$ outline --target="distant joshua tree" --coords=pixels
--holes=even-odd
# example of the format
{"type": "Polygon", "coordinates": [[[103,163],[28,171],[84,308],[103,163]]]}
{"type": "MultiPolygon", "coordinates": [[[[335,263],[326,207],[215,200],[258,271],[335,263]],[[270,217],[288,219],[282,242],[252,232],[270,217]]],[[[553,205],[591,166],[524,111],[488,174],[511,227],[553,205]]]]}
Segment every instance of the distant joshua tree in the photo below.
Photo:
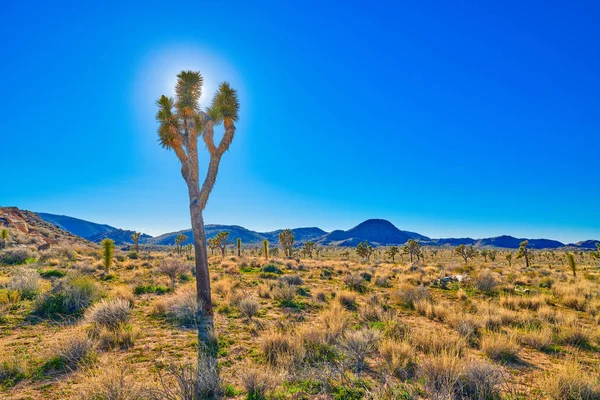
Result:
{"type": "Polygon", "coordinates": [[[359,243],[356,248],[356,252],[358,256],[369,261],[371,256],[372,255],[374,251],[373,247],[369,245],[370,244],[366,241],[359,243]]]}
{"type": "Polygon", "coordinates": [[[595,243],[596,248],[597,246],[597,251],[592,251],[591,254],[593,258],[597,258],[600,259],[600,243],[595,243]]]}
{"type": "Polygon", "coordinates": [[[181,164],[181,173],[188,187],[190,211],[195,253],[197,299],[201,309],[198,313],[198,340],[207,344],[214,327],[214,315],[211,296],[206,237],[203,216],[203,211],[216,181],[221,159],[232,143],[236,129],[235,123],[238,119],[239,102],[236,91],[226,82],[221,83],[206,111],[201,110],[199,103],[202,92],[203,79],[200,73],[195,71],[182,71],[177,76],[174,99],[163,95],[157,102],[158,110],[156,118],[160,125],[158,131],[160,143],[164,148],[174,151],[181,164]],[[201,187],[199,179],[198,140],[200,136],[209,154],[209,163],[204,181],[201,187]],[[214,127],[224,124],[224,133],[218,145],[214,142],[214,127]]]}
{"type": "Polygon", "coordinates": [[[112,265],[112,262],[114,254],[114,240],[106,238],[101,242],[102,252],[103,266],[104,264],[105,272],[108,274],[112,265]]]}
{"type": "Polygon", "coordinates": [[[313,241],[308,241],[304,243],[303,249],[303,253],[311,259],[313,258],[313,251],[314,251],[316,247],[316,243],[313,241]]]}
{"type": "Polygon", "coordinates": [[[576,275],[576,263],[574,254],[570,253],[567,253],[566,258],[567,256],[567,261],[572,271],[573,276],[575,279],[576,275]]]}
{"type": "Polygon", "coordinates": [[[267,239],[266,239],[264,240],[263,241],[263,253],[265,257],[265,258],[268,262],[269,256],[269,244],[267,239]]]}
{"type": "Polygon", "coordinates": [[[388,248],[385,254],[390,258],[391,258],[392,262],[395,262],[395,257],[398,252],[399,252],[399,248],[396,246],[392,246],[388,248]]]}
{"type": "Polygon", "coordinates": [[[1,233],[2,245],[2,249],[7,248],[9,234],[7,229],[3,229],[1,233]]]}
{"type": "Polygon", "coordinates": [[[528,240],[524,240],[526,241],[521,242],[520,245],[517,255],[517,259],[521,258],[525,258],[526,266],[529,269],[530,253],[527,247],[528,245],[528,240]]]}
{"type": "Polygon", "coordinates": [[[507,253],[505,257],[508,262],[510,268],[512,265],[512,259],[513,255],[512,253],[508,253],[508,255],[507,253]]]}
{"type": "Polygon", "coordinates": [[[139,240],[141,236],[141,233],[139,232],[135,232],[131,235],[131,239],[133,240],[135,248],[135,252],[138,253],[139,253],[139,240]]]}
{"type": "Polygon", "coordinates": [[[292,257],[294,240],[294,236],[293,232],[289,229],[285,229],[285,230],[279,233],[279,240],[283,250],[285,257],[290,258],[292,257]]]}
{"type": "Polygon", "coordinates": [[[418,262],[422,256],[423,258],[422,247],[417,241],[416,241],[412,239],[409,239],[405,245],[403,247],[403,254],[409,254],[410,258],[410,261],[413,262],[414,257],[416,257],[418,262]]]}
{"type": "Polygon", "coordinates": [[[242,243],[241,238],[237,238],[237,256],[240,257],[241,257],[241,247],[242,243]]]}
{"type": "Polygon", "coordinates": [[[497,256],[497,250],[489,250],[488,253],[488,255],[491,261],[494,262],[497,256]]]}
{"type": "Polygon", "coordinates": [[[220,248],[222,257],[226,257],[225,256],[226,247],[228,243],[229,232],[220,232],[212,239],[214,242],[215,248],[220,248]]]}
{"type": "Polygon", "coordinates": [[[185,235],[181,233],[176,236],[175,241],[176,250],[179,255],[183,254],[182,253],[183,244],[187,241],[188,237],[185,235]]]}
{"type": "Polygon", "coordinates": [[[484,262],[487,262],[487,258],[489,254],[489,251],[485,249],[483,249],[480,251],[480,255],[484,258],[484,262]]]}
{"type": "Polygon", "coordinates": [[[463,244],[461,244],[454,249],[454,253],[462,257],[465,263],[466,264],[467,264],[469,259],[474,258],[477,254],[477,250],[474,249],[473,246],[468,246],[468,247],[463,244]]]}

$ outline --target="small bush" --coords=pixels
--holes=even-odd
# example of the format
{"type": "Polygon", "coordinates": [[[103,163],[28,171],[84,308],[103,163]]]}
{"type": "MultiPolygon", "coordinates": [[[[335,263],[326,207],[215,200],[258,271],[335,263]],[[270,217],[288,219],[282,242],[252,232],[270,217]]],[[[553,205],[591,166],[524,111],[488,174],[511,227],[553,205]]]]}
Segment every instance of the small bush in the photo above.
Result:
{"type": "Polygon", "coordinates": [[[363,278],[361,275],[355,274],[349,274],[344,277],[344,283],[349,289],[362,293],[366,291],[367,287],[363,278]]]}
{"type": "Polygon", "coordinates": [[[273,300],[274,299],[284,306],[292,304],[295,298],[296,294],[296,288],[288,284],[282,283],[272,289],[273,300]]]}
{"type": "Polygon", "coordinates": [[[6,359],[0,360],[0,384],[7,386],[12,386],[21,380],[25,378],[26,374],[26,368],[22,360],[15,358],[10,359],[6,359]]]}
{"type": "Polygon", "coordinates": [[[239,374],[243,386],[247,393],[247,400],[265,400],[268,394],[273,390],[276,385],[272,374],[267,371],[263,368],[251,368],[242,370],[239,374]]]}
{"type": "Polygon", "coordinates": [[[347,331],[340,344],[343,352],[347,359],[352,365],[357,373],[365,369],[366,365],[366,357],[371,355],[376,351],[380,337],[379,332],[371,329],[364,328],[358,331],[347,331]]]}
{"type": "Polygon", "coordinates": [[[110,330],[117,330],[122,325],[127,323],[130,319],[131,313],[130,303],[123,299],[104,299],[87,310],[86,315],[86,320],[100,327],[106,328],[110,330]]]}
{"type": "Polygon", "coordinates": [[[514,362],[519,360],[518,354],[519,348],[517,344],[511,338],[499,333],[492,333],[481,338],[481,351],[485,354],[492,360],[502,362],[514,362]]]}
{"type": "Polygon", "coordinates": [[[345,292],[341,292],[337,295],[337,299],[340,305],[349,310],[354,310],[357,308],[356,295],[350,292],[343,291],[345,292]]]}
{"type": "Polygon", "coordinates": [[[70,275],[56,282],[51,291],[46,293],[39,298],[34,312],[39,315],[47,317],[54,317],[64,315],[70,315],[77,316],[81,315],[86,308],[97,301],[103,296],[103,292],[101,288],[92,278],[81,275],[70,275]]]}
{"type": "Polygon", "coordinates": [[[35,298],[39,291],[40,287],[40,275],[36,270],[29,268],[20,268],[12,275],[7,287],[10,290],[18,291],[23,299],[31,299],[35,298]]]}
{"type": "Polygon", "coordinates": [[[289,285],[298,286],[303,284],[304,282],[302,278],[298,275],[283,275],[278,278],[279,281],[285,283],[289,285]]]}
{"type": "Polygon", "coordinates": [[[459,378],[462,398],[469,399],[480,399],[484,400],[489,399],[491,400],[500,398],[500,394],[499,385],[503,382],[501,370],[494,365],[482,361],[470,360],[466,365],[459,378]]]}
{"type": "Polygon", "coordinates": [[[164,301],[164,303],[161,307],[168,318],[182,326],[192,327],[197,325],[199,316],[201,309],[201,304],[198,303],[195,290],[185,288],[185,290],[180,291],[164,301]]]}
{"type": "Polygon", "coordinates": [[[490,294],[495,291],[499,283],[492,272],[488,270],[481,272],[473,281],[473,286],[478,290],[482,292],[490,294]]]}
{"type": "Polygon", "coordinates": [[[283,272],[277,265],[273,263],[268,263],[270,264],[267,264],[262,267],[262,272],[269,273],[279,274],[283,274],[283,272]]]}
{"type": "Polygon", "coordinates": [[[398,342],[391,340],[385,340],[381,345],[379,349],[381,355],[385,362],[389,373],[401,380],[406,380],[412,378],[416,370],[417,365],[415,353],[411,345],[405,342],[398,342]]]}
{"type": "Polygon", "coordinates": [[[40,271],[40,275],[41,277],[46,279],[55,278],[61,278],[65,276],[66,276],[66,272],[54,269],[48,269],[50,270],[40,271]]]}
{"type": "Polygon", "coordinates": [[[421,361],[419,368],[418,374],[424,382],[424,388],[429,398],[436,399],[454,399],[458,397],[459,383],[462,371],[462,366],[460,360],[457,356],[453,356],[444,354],[424,357],[421,361]]]}
{"type": "Polygon", "coordinates": [[[260,303],[255,299],[251,297],[246,297],[239,301],[237,306],[239,310],[241,315],[245,318],[251,318],[256,315],[260,309],[260,303]]]}
{"type": "Polygon", "coordinates": [[[97,362],[98,355],[95,349],[95,343],[85,335],[76,335],[68,338],[62,343],[57,351],[56,355],[49,360],[42,366],[42,370],[47,371],[52,369],[66,371],[73,371],[82,366],[90,366],[97,362]]]}
{"type": "Polygon", "coordinates": [[[588,375],[575,363],[569,363],[561,367],[558,373],[549,374],[544,382],[544,389],[549,398],[555,400],[594,400],[600,398],[600,382],[596,381],[588,375]]]}
{"type": "Polygon", "coordinates": [[[133,291],[135,295],[150,294],[155,294],[162,295],[170,292],[170,289],[164,286],[147,284],[142,284],[144,285],[139,285],[135,287],[133,291]]]}
{"type": "Polygon", "coordinates": [[[395,294],[395,297],[398,302],[403,305],[412,308],[414,308],[416,302],[422,300],[431,300],[431,295],[428,287],[421,286],[417,286],[417,287],[405,284],[400,286],[398,290],[395,294]]]}
{"type": "Polygon", "coordinates": [[[26,264],[30,260],[34,259],[34,254],[30,251],[26,249],[14,249],[12,250],[5,250],[0,253],[0,265],[4,264],[5,265],[17,265],[26,264]]]}

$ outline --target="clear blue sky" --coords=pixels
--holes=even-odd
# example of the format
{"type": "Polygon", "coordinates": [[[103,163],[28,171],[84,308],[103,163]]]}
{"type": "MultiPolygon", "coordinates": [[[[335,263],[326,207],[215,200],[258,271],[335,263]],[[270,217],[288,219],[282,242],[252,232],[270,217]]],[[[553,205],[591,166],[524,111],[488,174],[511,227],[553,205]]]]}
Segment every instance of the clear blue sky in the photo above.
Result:
{"type": "Polygon", "coordinates": [[[155,234],[189,227],[187,192],[175,156],[157,145],[154,101],[163,93],[170,94],[178,69],[200,69],[211,93],[219,81],[228,80],[239,90],[242,108],[236,138],[222,162],[220,175],[204,215],[207,223],[239,224],[257,230],[302,226],[347,229],[368,218],[386,218],[399,227],[433,237],[514,235],[565,240],[600,239],[600,26],[599,2],[507,1],[315,2],[163,1],[159,2],[72,2],[3,2],[0,8],[0,34],[2,38],[0,121],[2,175],[0,186],[0,204],[71,216],[155,234]]]}

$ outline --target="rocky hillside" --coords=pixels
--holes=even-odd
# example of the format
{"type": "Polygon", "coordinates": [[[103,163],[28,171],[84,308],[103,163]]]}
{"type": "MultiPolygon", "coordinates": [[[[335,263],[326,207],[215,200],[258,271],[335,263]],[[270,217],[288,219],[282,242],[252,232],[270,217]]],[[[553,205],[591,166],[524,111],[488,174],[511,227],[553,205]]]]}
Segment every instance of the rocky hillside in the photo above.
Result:
{"type": "Polygon", "coordinates": [[[51,223],[45,221],[36,213],[14,207],[0,207],[0,228],[7,228],[9,231],[9,246],[24,244],[27,245],[34,245],[40,247],[44,247],[56,245],[63,246],[90,246],[93,244],[88,241],[67,231],[62,229],[51,223]]]}

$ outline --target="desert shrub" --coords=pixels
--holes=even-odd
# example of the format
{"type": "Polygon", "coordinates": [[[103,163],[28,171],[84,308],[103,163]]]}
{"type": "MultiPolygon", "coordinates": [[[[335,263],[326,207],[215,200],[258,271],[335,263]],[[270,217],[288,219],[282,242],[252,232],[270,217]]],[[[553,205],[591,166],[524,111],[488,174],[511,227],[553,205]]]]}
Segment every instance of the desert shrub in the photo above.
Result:
{"type": "Polygon", "coordinates": [[[379,350],[382,357],[390,374],[402,380],[410,379],[415,373],[417,366],[415,353],[411,345],[405,342],[398,342],[391,340],[386,340],[381,343],[379,350]]]}
{"type": "Polygon", "coordinates": [[[577,311],[585,311],[587,302],[585,296],[581,295],[567,295],[562,298],[562,302],[564,306],[573,309],[577,311]]]}
{"type": "Polygon", "coordinates": [[[11,277],[10,281],[8,283],[7,288],[10,290],[18,291],[23,299],[33,299],[38,294],[40,287],[40,276],[38,272],[31,268],[19,268],[11,277]]]}
{"type": "Polygon", "coordinates": [[[518,342],[523,345],[531,347],[537,350],[542,351],[548,349],[552,346],[553,342],[553,333],[551,329],[544,328],[539,330],[529,330],[519,333],[516,337],[518,342]]]}
{"type": "Polygon", "coordinates": [[[202,358],[198,361],[170,365],[166,370],[166,375],[163,371],[159,372],[160,386],[156,399],[173,400],[194,400],[220,398],[220,382],[218,374],[216,359],[201,353],[202,358]]]}
{"type": "Polygon", "coordinates": [[[357,331],[347,331],[340,343],[343,355],[345,356],[346,360],[350,362],[354,369],[357,373],[365,369],[366,365],[366,358],[374,353],[377,349],[380,338],[379,332],[372,329],[364,328],[357,331]]]}
{"type": "Polygon", "coordinates": [[[120,299],[125,301],[129,303],[130,307],[133,308],[135,304],[135,297],[130,287],[126,286],[120,286],[116,288],[110,293],[111,298],[116,299],[120,299]]]}
{"type": "Polygon", "coordinates": [[[428,287],[420,286],[413,286],[404,284],[399,287],[398,291],[394,295],[396,301],[403,305],[408,307],[413,308],[416,302],[422,300],[431,300],[431,295],[428,287]]]}
{"type": "Polygon", "coordinates": [[[293,286],[286,283],[281,283],[272,289],[272,293],[273,299],[279,302],[283,306],[288,306],[293,304],[296,294],[296,288],[293,286]]]}
{"type": "Polygon", "coordinates": [[[89,308],[86,313],[86,320],[100,327],[106,328],[110,330],[117,330],[121,325],[125,324],[129,321],[131,314],[131,310],[130,303],[123,299],[104,299],[89,308]]]}
{"type": "Polygon", "coordinates": [[[130,324],[120,324],[117,328],[95,327],[91,332],[91,336],[97,339],[99,347],[103,350],[108,350],[116,348],[119,348],[124,350],[133,347],[139,335],[139,330],[130,324]]]}
{"type": "Polygon", "coordinates": [[[322,291],[319,291],[315,293],[315,299],[320,302],[325,302],[326,300],[326,293],[322,291]]]}
{"type": "Polygon", "coordinates": [[[16,358],[6,358],[4,359],[0,359],[0,384],[7,386],[11,386],[15,384],[21,380],[25,378],[27,370],[23,360],[16,358]]]}
{"type": "Polygon", "coordinates": [[[283,274],[283,272],[279,267],[278,265],[273,263],[269,263],[269,264],[264,265],[261,270],[266,273],[283,274]]]}
{"type": "Polygon", "coordinates": [[[48,270],[39,271],[41,277],[46,279],[57,278],[61,278],[67,275],[65,271],[63,271],[55,269],[50,269],[48,270]]]}
{"type": "Polygon", "coordinates": [[[44,371],[52,370],[73,371],[81,367],[90,366],[97,362],[98,355],[95,349],[95,342],[85,335],[76,335],[67,338],[56,351],[56,355],[45,362],[41,369],[44,371]]]}
{"type": "Polygon", "coordinates": [[[143,284],[135,287],[133,291],[135,295],[139,295],[153,293],[161,295],[170,292],[170,289],[164,286],[158,285],[147,284],[143,284]]]}
{"type": "Polygon", "coordinates": [[[484,336],[481,340],[481,351],[485,354],[492,360],[502,362],[514,362],[519,360],[518,354],[519,352],[519,347],[512,338],[499,333],[491,333],[484,336]]]}
{"type": "Polygon", "coordinates": [[[175,290],[176,283],[179,276],[189,271],[190,271],[190,266],[186,263],[179,259],[171,258],[161,260],[157,268],[158,272],[165,275],[169,277],[171,281],[171,289],[175,290]]]}
{"type": "Polygon", "coordinates": [[[375,285],[381,287],[386,288],[391,286],[389,280],[390,279],[386,276],[377,276],[375,279],[375,285]]]}
{"type": "Polygon", "coordinates": [[[460,315],[453,314],[448,321],[449,325],[462,337],[470,344],[473,345],[477,344],[481,335],[480,328],[481,330],[481,323],[474,317],[470,315],[466,314],[458,314],[460,315]]]}
{"type": "Polygon", "coordinates": [[[473,281],[473,286],[478,290],[485,293],[491,293],[495,291],[499,283],[498,281],[492,272],[488,270],[486,270],[477,275],[473,281]]]}
{"type": "Polygon", "coordinates": [[[344,291],[342,292],[341,292],[336,296],[338,301],[340,305],[349,310],[355,310],[357,307],[356,299],[356,295],[350,292],[344,291]]]}
{"type": "Polygon", "coordinates": [[[397,341],[401,341],[410,337],[410,327],[405,323],[395,318],[391,318],[384,321],[384,327],[383,332],[386,337],[397,341]]]}
{"type": "Polygon", "coordinates": [[[267,363],[273,366],[293,365],[295,359],[300,359],[301,348],[297,342],[290,336],[275,332],[263,336],[260,343],[260,347],[263,355],[267,363]]]}
{"type": "Polygon", "coordinates": [[[164,301],[162,309],[168,318],[180,325],[191,327],[196,325],[197,323],[198,316],[201,310],[201,305],[198,303],[195,291],[187,288],[185,288],[164,301]]]}
{"type": "Polygon", "coordinates": [[[12,249],[10,250],[4,250],[0,252],[0,265],[16,265],[25,264],[29,260],[33,260],[34,256],[34,253],[27,249],[12,249]]]}
{"type": "Polygon", "coordinates": [[[443,354],[460,356],[464,354],[467,346],[466,341],[461,337],[455,334],[441,334],[431,335],[430,333],[419,330],[415,330],[410,332],[408,339],[414,348],[427,354],[443,354]]]}
{"type": "Polygon", "coordinates": [[[339,305],[335,304],[330,308],[321,313],[320,318],[320,322],[326,333],[326,339],[328,343],[335,343],[345,332],[349,327],[352,321],[351,317],[347,311],[339,305]]]}
{"type": "Polygon", "coordinates": [[[482,361],[470,360],[464,367],[459,379],[460,385],[460,391],[464,399],[472,399],[491,400],[500,398],[500,392],[499,387],[503,381],[501,370],[496,366],[482,361]]]}
{"type": "Polygon", "coordinates": [[[561,367],[558,373],[548,374],[543,383],[544,390],[549,398],[555,400],[591,400],[600,398],[600,381],[594,379],[587,374],[575,363],[569,362],[561,367]]]}
{"type": "Polygon", "coordinates": [[[84,378],[77,394],[78,398],[82,400],[144,400],[155,399],[155,388],[128,375],[129,371],[121,365],[114,363],[114,365],[108,365],[89,371],[84,378]]]}
{"type": "Polygon", "coordinates": [[[344,278],[344,283],[349,289],[362,293],[366,291],[367,287],[364,280],[362,276],[358,274],[347,274],[344,278]]]}
{"type": "Polygon", "coordinates": [[[57,281],[50,291],[39,297],[34,312],[39,315],[47,317],[54,317],[64,315],[72,315],[77,316],[81,315],[86,308],[100,299],[103,295],[103,289],[91,278],[86,276],[74,274],[57,281]]]}
{"type": "Polygon", "coordinates": [[[591,348],[591,336],[589,332],[584,328],[580,326],[576,325],[571,326],[563,326],[560,331],[558,335],[558,339],[559,343],[576,347],[583,348],[591,348]]]}
{"type": "Polygon", "coordinates": [[[298,286],[303,284],[304,282],[302,278],[298,275],[283,275],[278,278],[278,281],[285,283],[289,285],[298,286]]]}
{"type": "Polygon", "coordinates": [[[263,368],[244,368],[239,374],[241,382],[247,393],[247,400],[265,400],[270,392],[275,388],[276,384],[273,374],[263,368]]]}
{"type": "Polygon", "coordinates": [[[424,356],[419,365],[418,374],[422,380],[425,391],[429,398],[436,399],[454,399],[458,397],[459,383],[462,371],[462,365],[458,356],[444,354],[424,356]]]}
{"type": "Polygon", "coordinates": [[[241,300],[240,300],[237,306],[240,313],[244,318],[251,318],[256,315],[260,309],[260,303],[255,299],[251,297],[247,297],[241,300]]]}

